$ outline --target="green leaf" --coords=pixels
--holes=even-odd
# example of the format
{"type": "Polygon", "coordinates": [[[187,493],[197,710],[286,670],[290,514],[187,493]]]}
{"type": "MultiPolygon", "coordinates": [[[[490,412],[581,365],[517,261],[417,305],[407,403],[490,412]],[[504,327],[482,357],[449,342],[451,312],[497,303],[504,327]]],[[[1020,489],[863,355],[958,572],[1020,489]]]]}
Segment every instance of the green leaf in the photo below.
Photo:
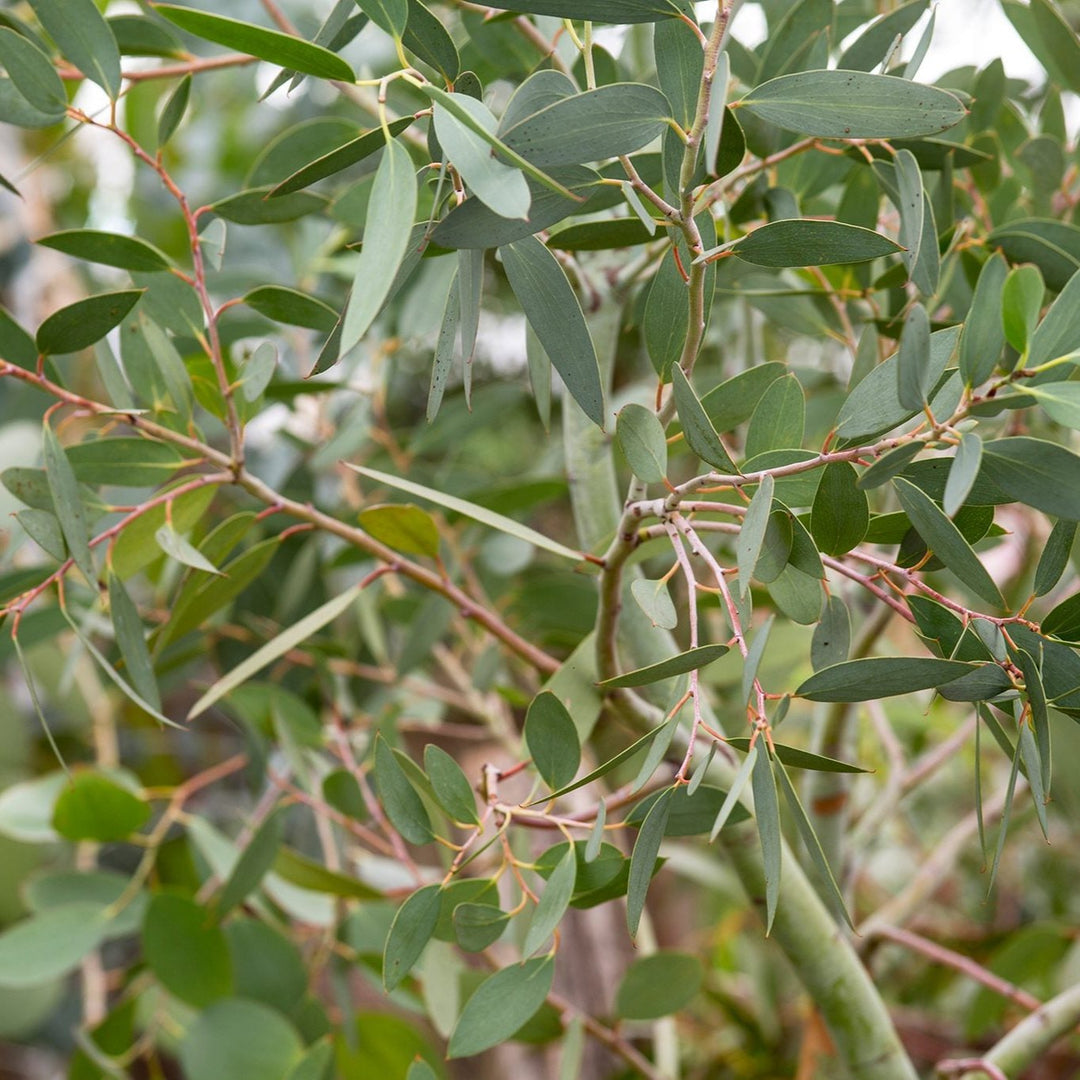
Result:
{"type": "Polygon", "coordinates": [[[752,459],[771,451],[801,446],[804,437],[806,404],[804,392],[795,374],[788,374],[774,381],[766,388],[752,414],[745,438],[744,452],[747,459],[752,459]]]}
{"type": "Polygon", "coordinates": [[[595,349],[578,300],[557,260],[536,237],[527,237],[498,249],[510,285],[536,335],[574,400],[589,419],[603,429],[605,419],[603,392],[595,349]]]}
{"type": "Polygon", "coordinates": [[[1077,522],[1063,519],[1056,522],[1044,546],[1037,565],[1033,589],[1036,596],[1044,596],[1055,588],[1067,568],[1077,529],[1077,522]]]}
{"type": "Polygon", "coordinates": [[[459,903],[454,909],[453,916],[454,936],[459,945],[465,952],[480,952],[487,948],[501,937],[509,923],[511,917],[495,904],[468,903],[459,903]]]}
{"type": "Polygon", "coordinates": [[[673,0],[500,0],[486,6],[526,13],[617,24],[651,22],[678,15],[684,8],[673,0]]]}
{"type": "Polygon", "coordinates": [[[816,871],[818,880],[825,888],[827,901],[832,909],[841,916],[850,929],[856,930],[823,849],[810,820],[782,763],[776,762],[774,766],[774,774],[779,777],[779,784],[795,820],[797,828],[816,871]]]}
{"type": "Polygon", "coordinates": [[[1004,607],[1004,601],[996,585],[960,531],[938,506],[919,488],[901,477],[893,479],[893,484],[905,513],[928,547],[970,588],[989,603],[1004,607]]]}
{"type": "Polygon", "coordinates": [[[528,806],[559,797],[586,785],[603,776],[632,758],[647,747],[663,731],[667,730],[667,725],[662,723],[649,731],[635,742],[591,772],[558,790],[526,804],[528,806]]]}
{"type": "MultiPolygon", "coordinates": [[[[784,764],[796,768],[814,771],[844,773],[863,773],[871,771],[846,762],[816,754],[797,748],[774,742],[775,757],[784,764]]],[[[727,740],[729,745],[743,752],[750,751],[750,739],[746,737],[732,737],[727,740]]]]}
{"type": "Polygon", "coordinates": [[[467,1001],[450,1037],[447,1055],[450,1059],[470,1057],[509,1039],[541,1008],[550,992],[554,974],[554,957],[549,955],[511,965],[486,978],[467,1001]]]}
{"type": "Polygon", "coordinates": [[[480,506],[414,482],[375,470],[346,463],[349,468],[377,482],[425,499],[547,551],[579,562],[583,557],[581,552],[568,548],[509,518],[480,506]]]}
{"type": "Polygon", "coordinates": [[[288,847],[280,846],[273,864],[274,877],[305,890],[353,899],[370,900],[380,899],[383,894],[365,884],[354,876],[336,873],[326,868],[322,863],[307,858],[288,847]]]}
{"type": "Polygon", "coordinates": [[[1028,345],[1039,318],[1045,292],[1042,275],[1036,266],[1024,265],[1010,271],[1004,282],[1001,297],[1001,317],[1005,338],[1022,356],[1027,353],[1028,345]]]}
{"type": "Polygon", "coordinates": [[[901,215],[900,242],[906,250],[901,254],[901,259],[908,271],[909,278],[924,296],[932,294],[936,288],[939,274],[939,260],[936,230],[932,225],[933,211],[925,192],[922,176],[915,155],[909,149],[900,149],[895,160],[895,175],[897,190],[898,208],[901,215]]]}
{"type": "Polygon", "coordinates": [[[275,322],[304,327],[327,333],[333,330],[338,318],[337,312],[323,301],[293,289],[281,286],[265,285],[250,291],[243,298],[244,303],[275,322]]]}
{"type": "Polygon", "coordinates": [[[146,643],[144,627],[134,604],[118,578],[111,572],[108,576],[109,604],[116,642],[124,659],[130,680],[139,695],[160,711],[161,702],[152,662],[146,643]]]}
{"type": "Polygon", "coordinates": [[[871,229],[836,221],[791,218],[773,222],[758,227],[741,239],[704,252],[699,258],[706,259],[711,255],[726,252],[736,255],[747,262],[770,267],[795,267],[858,263],[901,252],[901,247],[895,241],[871,229]]]}
{"type": "MultiPolygon", "coordinates": [[[[384,133],[380,126],[306,163],[271,189],[267,198],[275,199],[300,190],[366,159],[386,145],[384,133]]],[[[413,116],[407,116],[389,122],[388,127],[391,137],[395,138],[415,121],[413,116]]]]}
{"type": "Polygon", "coordinates": [[[187,1030],[179,1046],[179,1059],[185,1076],[208,1080],[284,1080],[303,1055],[303,1043],[295,1028],[281,1014],[265,1005],[241,999],[228,999],[216,1002],[198,1016],[187,1030]]]}
{"type": "Polygon", "coordinates": [[[156,3],[153,9],[184,30],[200,38],[256,56],[263,60],[290,70],[323,78],[353,83],[356,77],[349,65],[336,54],[327,49],[298,37],[219,15],[186,7],[156,3]]]}
{"type": "Polygon", "coordinates": [[[222,919],[257,889],[274,864],[283,840],[283,828],[282,817],[279,812],[271,812],[255,832],[237,860],[217,899],[216,914],[218,919],[222,919]]]}
{"type": "Polygon", "coordinates": [[[893,47],[897,35],[903,35],[912,29],[928,6],[929,0],[910,0],[893,10],[875,19],[863,28],[858,36],[842,53],[837,63],[839,69],[869,71],[883,62],[893,47]]]}
{"type": "Polygon", "coordinates": [[[813,701],[840,702],[858,702],[911,693],[920,690],[940,687],[969,674],[979,666],[957,661],[931,658],[873,657],[847,661],[818,671],[800,685],[795,694],[813,701]]]}
{"type": "Polygon", "coordinates": [[[383,985],[388,992],[396,988],[412,969],[431,938],[437,924],[441,898],[441,890],[439,884],[430,884],[419,889],[408,897],[397,910],[387,937],[383,957],[383,985]]]}
{"type": "Polygon", "coordinates": [[[1029,8],[1037,36],[1043,46],[1043,50],[1035,50],[1040,59],[1044,53],[1050,58],[1055,69],[1055,78],[1059,71],[1064,80],[1064,86],[1076,93],[1080,92],[1080,41],[1074,28],[1049,0],[1031,0],[1029,8]]]}
{"type": "Polygon", "coordinates": [[[535,910],[522,947],[522,955],[527,957],[533,954],[550,938],[565,914],[575,890],[577,861],[576,848],[568,845],[565,853],[560,859],[551,873],[535,910]]]}
{"type": "Polygon", "coordinates": [[[644,907],[647,893],[653,875],[655,861],[666,830],[672,797],[676,789],[668,788],[661,793],[649,811],[636,838],[631,857],[627,895],[627,923],[631,937],[636,937],[644,907]]]}
{"type": "MultiPolygon", "coordinates": [[[[490,138],[484,138],[437,100],[433,108],[433,117],[436,134],[443,149],[473,193],[496,214],[504,218],[523,219],[529,215],[531,195],[524,173],[492,156],[490,138]]],[[[467,95],[451,95],[457,108],[468,113],[474,124],[483,127],[491,138],[495,137],[499,121],[483,103],[467,95]]]]}
{"type": "Polygon", "coordinates": [[[750,91],[737,105],[760,119],[784,129],[808,136],[846,139],[915,137],[935,134],[959,123],[964,119],[965,109],[958,99],[945,91],[896,77],[841,70],[818,70],[785,75],[771,80],[750,91]]]}
{"type": "MultiPolygon", "coordinates": [[[[837,418],[837,434],[844,439],[855,439],[885,432],[909,419],[916,412],[901,405],[899,399],[899,355],[894,354],[874,368],[856,385],[842,405],[837,418]]],[[[930,358],[927,378],[930,386],[937,386],[954,351],[960,330],[958,325],[932,333],[930,337],[930,358]]]]}
{"type": "Polygon", "coordinates": [[[399,41],[405,32],[407,23],[409,19],[409,8],[406,0],[356,0],[359,7],[378,26],[399,41]]]}
{"type": "Polygon", "coordinates": [[[201,1008],[231,993],[233,986],[232,968],[225,935],[205,909],[187,896],[172,892],[159,892],[151,898],[143,924],[142,941],[143,957],[152,974],[169,993],[190,1005],[201,1008]]]}
{"type": "Polygon", "coordinates": [[[59,562],[63,562],[67,555],[67,550],[60,525],[56,516],[52,512],[30,508],[16,513],[15,517],[31,539],[48,554],[59,562]]]}
{"type": "Polygon", "coordinates": [[[661,951],[635,960],[626,971],[617,990],[615,1005],[617,1015],[628,1020],[653,1020],[677,1012],[690,1003],[700,990],[704,977],[702,962],[697,956],[684,953],[661,951]]]}
{"type": "Polygon", "coordinates": [[[1024,218],[1009,222],[993,230],[987,237],[987,243],[999,249],[1011,263],[1033,263],[1042,274],[1051,289],[1061,290],[1080,268],[1080,228],[1070,222],[1039,218],[1024,218]]]}
{"type": "Polygon", "coordinates": [[[738,574],[738,589],[741,596],[745,597],[749,592],[752,576],[763,547],[772,509],[774,486],[773,476],[767,474],[762,480],[748,507],[735,545],[738,574]]]}
{"type": "Polygon", "coordinates": [[[89,528],[87,523],[86,510],[80,494],[78,482],[70,463],[52,428],[46,422],[43,428],[43,455],[49,490],[51,494],[54,508],[69,552],[89,584],[96,583],[96,572],[89,543],[89,528]]]}
{"type": "Polygon", "coordinates": [[[184,59],[185,52],[179,39],[166,24],[157,20],[134,14],[110,15],[106,20],[116,40],[122,55],[135,56],[155,56],[174,59],[184,59]]]}
{"type": "Polygon", "coordinates": [[[766,898],[766,936],[770,933],[778,904],[782,863],[782,838],[776,785],[771,759],[767,753],[759,753],[753,767],[751,779],[754,798],[755,816],[762,853],[766,898]]]}
{"type": "Polygon", "coordinates": [[[157,144],[159,148],[164,147],[176,131],[183,119],[189,102],[192,78],[189,72],[180,82],[171,93],[161,111],[158,122],[157,137],[157,144]]]}
{"type": "Polygon", "coordinates": [[[87,261],[129,270],[151,272],[169,270],[170,264],[167,256],[151,244],[135,237],[86,229],[76,229],[50,234],[36,241],[41,245],[87,261]]]}
{"type": "Polygon", "coordinates": [[[452,756],[434,744],[428,744],[424,750],[424,767],[439,804],[455,822],[478,824],[479,820],[475,805],[475,794],[462,768],[452,756]]]}
{"type": "MultiPolygon", "coordinates": [[[[726,801],[728,793],[721,789],[707,784],[700,784],[692,793],[689,785],[679,785],[671,799],[664,836],[673,838],[701,835],[708,832],[714,824],[717,815],[726,801]]],[[[652,807],[662,793],[655,792],[637,803],[624,820],[625,825],[639,829],[652,807]]],[[[731,810],[730,819],[734,824],[748,819],[750,815],[742,806],[737,805],[731,810]]]]}
{"type": "Polygon", "coordinates": [[[707,666],[728,652],[730,648],[726,645],[712,644],[697,647],[664,660],[597,683],[599,687],[613,688],[635,687],[648,685],[707,666]]]}
{"type": "Polygon", "coordinates": [[[1055,606],[1043,619],[1041,623],[1041,629],[1043,633],[1066,641],[1080,641],[1080,594],[1074,594],[1055,606]]]}
{"type": "Polygon", "coordinates": [[[289,1016],[300,1007],[308,988],[309,975],[299,948],[284,933],[257,919],[240,916],[230,920],[224,928],[234,971],[236,996],[260,1002],[289,1016]]]}
{"type": "MultiPolygon", "coordinates": [[[[1038,751],[1042,792],[1037,794],[1033,786],[1033,795],[1042,795],[1038,802],[1044,802],[1049,798],[1051,782],[1051,737],[1046,694],[1038,664],[1033,656],[1024,649],[1018,649],[1017,654],[1017,662],[1023,674],[1026,694],[1030,710],[1030,724],[1038,751]]],[[[1033,770],[1028,766],[1029,779],[1033,770]]],[[[1045,833],[1045,822],[1043,828],[1045,833]]]]}
{"type": "Polygon", "coordinates": [[[648,288],[642,320],[642,333],[648,354],[654,368],[664,381],[670,380],[673,367],[677,366],[685,344],[690,309],[689,290],[675,261],[673,246],[665,255],[648,288]]]}
{"type": "Polygon", "coordinates": [[[38,351],[35,341],[27,331],[0,305],[0,357],[26,370],[33,370],[36,366],[38,351]]]}
{"type": "Polygon", "coordinates": [[[631,582],[631,592],[636,602],[649,619],[653,626],[669,630],[674,629],[678,623],[678,615],[669,593],[666,582],[662,580],[656,581],[639,577],[631,582]]]}
{"type": "Polygon", "coordinates": [[[272,381],[277,368],[278,355],[276,345],[270,341],[262,341],[245,359],[238,383],[245,401],[256,402],[272,381]]]}
{"type": "Polygon", "coordinates": [[[911,307],[904,321],[904,327],[897,356],[898,399],[904,408],[913,412],[923,408],[932,387],[930,380],[931,371],[930,330],[929,318],[922,304],[916,302],[911,307]]]}
{"type": "Polygon", "coordinates": [[[146,290],[136,289],[97,295],[67,306],[49,316],[38,329],[36,339],[38,350],[43,353],[52,354],[76,352],[99,341],[125,318],[146,290]]]}
{"type": "Polygon", "coordinates": [[[63,83],[48,56],[26,37],[6,27],[0,27],[0,62],[7,71],[16,88],[33,107],[47,114],[55,113],[58,120],[64,116],[68,103],[63,83]]]}
{"type": "Polygon", "coordinates": [[[655,233],[655,221],[651,220],[653,226],[651,230],[640,221],[627,218],[616,218],[569,225],[553,234],[547,239],[547,247],[564,251],[589,251],[608,250],[642,245],[648,243],[655,233]]]}
{"type": "Polygon", "coordinates": [[[417,206],[417,180],[409,153],[398,141],[392,141],[387,144],[377,170],[371,192],[363,245],[355,273],[351,297],[345,311],[340,352],[344,356],[365,336],[387,298],[397,270],[405,256],[408,247],[417,206]]]}
{"type": "Polygon", "coordinates": [[[958,363],[966,384],[970,389],[979,386],[990,378],[1000,358],[1005,341],[1005,335],[1002,319],[1002,291],[1008,275],[1008,266],[1001,254],[995,252],[987,261],[980,272],[961,336],[958,363]]]}
{"type": "Polygon", "coordinates": [[[943,508],[948,517],[954,517],[963,506],[979,473],[982,456],[982,439],[974,432],[964,432],[961,437],[946,483],[943,501],[943,508]]]}
{"type": "Polygon", "coordinates": [[[1075,275],[1064,287],[1030,337],[1030,346],[1025,360],[1029,366],[1038,367],[1062,356],[1075,353],[1077,346],[1077,338],[1080,333],[1080,315],[1076,309],[1080,299],[1080,275],[1075,275]]]}
{"type": "Polygon", "coordinates": [[[219,570],[196,548],[170,526],[166,524],[157,529],[154,537],[156,542],[163,552],[184,565],[213,574],[222,574],[219,570]]]}
{"type": "Polygon", "coordinates": [[[331,622],[350,607],[360,593],[360,586],[354,586],[345,592],[325,603],[276,636],[257,650],[215,683],[197,700],[188,713],[187,720],[192,720],[246,681],[263,668],[289,651],[331,622]]]}
{"type": "Polygon", "coordinates": [[[701,402],[710,420],[718,432],[725,433],[751,417],[769,386],[787,373],[786,365],[776,362],[765,362],[739,373],[703,395],[701,402]]]}
{"type": "Polygon", "coordinates": [[[405,47],[441,73],[450,84],[457,78],[461,71],[460,56],[452,38],[440,19],[436,16],[419,0],[410,0],[407,11],[408,21],[402,36],[405,47]]]}
{"type": "Polygon", "coordinates": [[[562,788],[573,780],[581,761],[581,749],[577,729],[568,711],[556,695],[548,689],[535,696],[529,707],[524,726],[524,737],[533,763],[544,782],[553,790],[562,788]]]}
{"type": "Polygon", "coordinates": [[[75,969],[84,957],[98,946],[105,937],[108,921],[104,916],[101,903],[89,900],[80,900],[46,909],[5,929],[0,935],[0,987],[8,989],[22,989],[41,985],[63,976],[75,969]]]}
{"type": "Polygon", "coordinates": [[[380,735],[376,737],[374,760],[374,772],[377,789],[388,819],[405,840],[415,845],[423,845],[434,839],[430,821],[422,801],[390,747],[380,735]]]}
{"type": "Polygon", "coordinates": [[[448,289],[434,355],[425,417],[431,424],[438,414],[455,357],[462,311],[459,282],[461,271],[455,270],[448,289]]]}
{"type": "Polygon", "coordinates": [[[742,809],[739,805],[739,801],[753,772],[759,752],[758,744],[750,745],[747,739],[748,754],[734,776],[730,788],[710,830],[709,842],[713,842],[726,823],[737,809],[742,809]]]}
{"type": "Polygon", "coordinates": [[[40,22],[66,58],[85,75],[104,89],[114,101],[119,95],[121,87],[120,53],[113,32],[100,13],[93,0],[31,0],[31,6],[40,22]]]}
{"type": "Polygon", "coordinates": [[[851,629],[849,611],[840,596],[832,595],[828,600],[821,619],[813,632],[811,647],[811,664],[815,671],[847,660],[850,646],[851,629]]]}
{"type": "Polygon", "coordinates": [[[373,538],[395,550],[407,554],[437,558],[439,553],[439,535],[437,527],[430,514],[413,504],[382,504],[365,508],[358,516],[359,525],[373,538]]]}
{"type": "Polygon", "coordinates": [[[1052,515],[1072,520],[1080,520],[1080,457],[1063,446],[1034,438],[1018,436],[995,439],[984,447],[981,474],[998,486],[1012,499],[1052,515]]]}
{"type": "Polygon", "coordinates": [[[620,82],[554,101],[500,132],[503,142],[534,165],[546,168],[554,166],[575,164],[629,154],[653,141],[665,130],[671,109],[665,97],[657,88],[642,84],[620,82]]]}
{"type": "Polygon", "coordinates": [[[72,775],[70,782],[60,793],[54,808],[52,824],[57,833],[72,841],[92,840],[100,842],[120,841],[126,839],[148,821],[151,811],[144,799],[102,773],[86,769],[80,769],[72,775]]]}
{"type": "Polygon", "coordinates": [[[663,427],[653,410],[631,402],[618,412],[616,423],[616,438],[635,476],[646,483],[661,483],[667,475],[667,443],[663,427]]]}
{"type": "Polygon", "coordinates": [[[844,554],[863,540],[869,526],[869,504],[866,494],[857,487],[858,474],[849,462],[830,462],[823,470],[811,511],[810,530],[818,549],[825,554],[835,556],[844,554]]]}
{"type": "Polygon", "coordinates": [[[730,474],[737,474],[738,470],[682,369],[678,364],[674,364],[671,370],[672,392],[687,443],[692,451],[709,464],[730,474]]]}

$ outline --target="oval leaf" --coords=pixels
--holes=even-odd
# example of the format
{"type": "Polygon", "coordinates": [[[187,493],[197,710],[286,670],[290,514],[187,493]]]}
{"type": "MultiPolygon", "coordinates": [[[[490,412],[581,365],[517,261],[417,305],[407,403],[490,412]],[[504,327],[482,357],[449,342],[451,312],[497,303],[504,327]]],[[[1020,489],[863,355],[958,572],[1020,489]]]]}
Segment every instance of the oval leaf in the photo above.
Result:
{"type": "Polygon", "coordinates": [[[598,686],[611,688],[634,687],[647,685],[704,667],[718,659],[729,651],[728,645],[712,644],[698,647],[659,662],[598,683],[598,686]]]}

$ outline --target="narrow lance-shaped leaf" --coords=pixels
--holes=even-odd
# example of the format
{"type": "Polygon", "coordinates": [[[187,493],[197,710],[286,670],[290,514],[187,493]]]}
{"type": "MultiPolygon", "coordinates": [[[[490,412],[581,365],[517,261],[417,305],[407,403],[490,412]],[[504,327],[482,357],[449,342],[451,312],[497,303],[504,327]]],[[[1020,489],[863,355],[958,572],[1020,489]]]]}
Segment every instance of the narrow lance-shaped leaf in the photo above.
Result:
{"type": "Polygon", "coordinates": [[[676,363],[671,370],[672,392],[687,443],[692,451],[709,464],[730,474],[736,474],[738,470],[681,367],[676,363]]]}
{"type": "Polygon", "coordinates": [[[794,817],[798,830],[820,880],[825,886],[830,907],[841,916],[851,929],[855,929],[832,871],[812,824],[782,763],[778,761],[774,763],[774,771],[789,807],[794,817]]]}
{"type": "Polygon", "coordinates": [[[653,875],[655,862],[667,825],[671,801],[675,788],[666,788],[650,809],[642,825],[632,851],[627,892],[627,920],[630,936],[636,937],[642,915],[649,886],[653,875]]]}
{"type": "Polygon", "coordinates": [[[54,354],[78,351],[99,341],[125,318],[143,294],[144,290],[138,289],[96,295],[67,306],[49,316],[39,327],[36,337],[37,346],[42,353],[54,354]]]}
{"type": "Polygon", "coordinates": [[[361,587],[357,585],[322,605],[279,634],[217,681],[198,699],[189,712],[187,719],[192,720],[246,681],[263,668],[289,651],[331,622],[351,606],[360,592],[361,587]]]}
{"type": "MultiPolygon", "coordinates": [[[[823,772],[846,773],[863,773],[871,771],[850,763],[816,754],[796,747],[774,742],[775,757],[781,762],[794,768],[823,772]]],[[[735,737],[727,740],[728,745],[743,752],[750,751],[750,737],[735,737]]],[[[774,718],[774,728],[777,722],[774,718]]]]}
{"type": "Polygon", "coordinates": [[[43,428],[43,453],[47,479],[57,517],[71,556],[90,585],[96,583],[96,573],[89,543],[89,529],[76,477],[63,449],[47,421],[43,428]]]}
{"type": "Polygon", "coordinates": [[[850,617],[847,606],[839,596],[831,595],[828,600],[822,617],[814,631],[811,644],[811,662],[815,671],[847,660],[851,633],[850,617]]]}
{"type": "Polygon", "coordinates": [[[217,915],[220,920],[256,890],[275,862],[283,837],[283,824],[281,814],[275,810],[261,823],[237,859],[217,899],[217,915]]]}
{"type": "Polygon", "coordinates": [[[214,574],[221,574],[220,570],[216,567],[196,548],[167,523],[155,531],[155,539],[162,551],[186,566],[214,574]]]}
{"type": "Polygon", "coordinates": [[[738,804],[755,768],[759,750],[758,743],[748,748],[747,756],[735,774],[727,795],[718,813],[710,832],[709,842],[714,841],[738,804]]]}
{"type": "Polygon", "coordinates": [[[515,537],[542,549],[576,561],[582,561],[582,553],[567,547],[514,520],[467,501],[411,481],[362,466],[349,465],[348,467],[372,480],[428,500],[487,526],[515,537]]]}
{"type": "Polygon", "coordinates": [[[50,234],[38,240],[38,244],[87,261],[128,270],[152,272],[168,270],[170,264],[168,258],[154,246],[139,238],[88,229],[76,229],[50,234]]]}
{"type": "Polygon", "coordinates": [[[162,109],[158,122],[157,143],[159,148],[164,147],[178,128],[185,114],[190,97],[192,78],[189,72],[181,81],[171,93],[162,109]]]}
{"type": "Polygon", "coordinates": [[[679,15],[683,10],[675,0],[499,0],[486,6],[524,13],[619,24],[654,22],[679,15]]]}
{"type": "Polygon", "coordinates": [[[160,710],[161,702],[152,662],[146,642],[144,627],[133,602],[118,578],[110,573],[108,582],[109,602],[116,641],[124,659],[131,682],[142,697],[160,710]]]}
{"type": "Polygon", "coordinates": [[[1042,596],[1050,592],[1060,580],[1068,564],[1069,556],[1076,536],[1077,522],[1063,519],[1056,522],[1045,544],[1036,569],[1034,588],[1035,595],[1042,596]]]}
{"type": "Polygon", "coordinates": [[[799,696],[815,701],[840,702],[857,702],[898,695],[944,685],[971,673],[978,666],[958,661],[931,658],[873,657],[847,661],[821,670],[803,682],[794,693],[799,696]]]}
{"type": "Polygon", "coordinates": [[[930,323],[926,310],[921,303],[914,303],[905,318],[898,355],[898,387],[900,404],[906,409],[914,411],[924,407],[930,388],[930,323]]]}
{"type": "Polygon", "coordinates": [[[455,273],[449,288],[434,354],[426,411],[426,418],[429,423],[433,422],[439,411],[454,359],[461,316],[460,289],[460,273],[455,273]]]}
{"type": "Polygon", "coordinates": [[[551,937],[569,906],[576,882],[577,859],[575,845],[568,845],[566,851],[549,877],[534,913],[522,947],[523,956],[531,956],[551,937]]]}
{"type": "Polygon", "coordinates": [[[697,647],[654,664],[599,682],[597,685],[606,688],[622,688],[648,685],[704,667],[718,659],[729,651],[728,645],[711,644],[697,647]]]}
{"type": "Polygon", "coordinates": [[[119,49],[112,31],[92,0],[31,0],[31,6],[42,25],[67,59],[71,61],[83,74],[99,85],[115,100],[119,95],[121,87],[121,66],[119,49]]]}
{"type": "Polygon", "coordinates": [[[1004,602],[997,586],[960,531],[930,497],[920,488],[898,476],[892,482],[904,510],[921,537],[946,566],[965,584],[989,603],[1003,606],[1004,602]]]}
{"type": "Polygon", "coordinates": [[[1005,339],[1002,321],[1002,290],[1008,274],[1008,264],[1000,253],[995,252],[981,270],[961,336],[958,363],[967,387],[977,387],[990,378],[1000,358],[1005,339]]]}
{"type": "Polygon", "coordinates": [[[1038,750],[1043,792],[1044,798],[1050,795],[1051,776],[1051,738],[1046,694],[1038,664],[1032,654],[1021,648],[1017,653],[1017,661],[1024,677],[1026,695],[1029,703],[1031,724],[1038,750]]]}
{"type": "Polygon", "coordinates": [[[747,510],[736,544],[736,553],[738,573],[738,589],[744,597],[749,590],[751,578],[763,545],[772,507],[774,487],[774,478],[770,475],[765,475],[747,510]]]}
{"type": "Polygon", "coordinates": [[[961,509],[979,473],[982,456],[982,439],[974,432],[965,432],[961,437],[953,463],[950,468],[944,494],[943,507],[946,514],[951,518],[961,509]]]}
{"type": "Polygon", "coordinates": [[[603,390],[594,346],[576,295],[553,254],[536,237],[528,237],[498,249],[501,260],[512,289],[536,335],[574,400],[589,419],[603,429],[605,421],[603,390]]]}
{"type": "Polygon", "coordinates": [[[759,753],[753,767],[751,780],[754,799],[755,816],[763,857],[766,900],[766,935],[770,934],[779,898],[780,880],[782,868],[782,841],[778,800],[772,762],[767,753],[759,753]]]}
{"type": "Polygon", "coordinates": [[[406,254],[416,210],[417,198],[417,182],[409,152],[395,139],[387,144],[377,170],[371,192],[363,243],[354,278],[351,297],[345,312],[339,353],[344,356],[364,337],[386,300],[396,272],[406,254]]]}
{"type": "Polygon", "coordinates": [[[937,88],[918,84],[898,77],[839,70],[816,70],[781,76],[751,90],[738,104],[761,119],[787,130],[808,136],[848,139],[915,137],[936,134],[964,120],[965,108],[955,96],[937,88]]]}
{"type": "Polygon", "coordinates": [[[900,252],[901,248],[895,241],[871,229],[836,221],[790,218],[759,226],[742,239],[705,251],[698,260],[727,252],[753,264],[772,267],[794,267],[859,263],[900,252]]]}
{"type": "Polygon", "coordinates": [[[378,793],[390,822],[406,841],[418,845],[430,842],[433,837],[430,820],[422,801],[392,750],[380,734],[376,737],[374,774],[378,793]]]}
{"type": "Polygon", "coordinates": [[[200,38],[250,54],[287,69],[319,77],[352,83],[356,80],[352,68],[334,52],[298,37],[220,15],[185,7],[158,3],[153,9],[178,26],[200,38]]]}

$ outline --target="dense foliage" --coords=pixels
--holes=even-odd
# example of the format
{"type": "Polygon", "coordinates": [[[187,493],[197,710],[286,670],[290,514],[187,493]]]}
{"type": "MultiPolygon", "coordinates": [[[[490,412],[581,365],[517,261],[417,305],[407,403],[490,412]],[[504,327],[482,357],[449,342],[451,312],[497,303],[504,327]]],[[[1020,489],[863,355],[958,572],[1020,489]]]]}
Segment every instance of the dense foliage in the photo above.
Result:
{"type": "Polygon", "coordinates": [[[1080,93],[1080,39],[1053,0],[1000,1],[1049,76],[1035,89],[1006,76],[1001,61],[917,82],[934,27],[928,0],[763,0],[768,32],[756,48],[741,42],[737,0],[529,0],[503,5],[406,0],[178,5],[29,0],[0,6],[0,203],[8,246],[0,257],[3,705],[0,711],[0,1054],[24,1077],[39,1051],[79,1078],[180,1076],[187,1080],[424,1080],[449,1077],[759,1077],[1074,1076],[1078,1058],[1059,1042],[1080,1020],[1075,938],[1080,684],[1080,562],[1072,555],[1080,508],[1080,161],[1061,93],[1080,93]]]}

